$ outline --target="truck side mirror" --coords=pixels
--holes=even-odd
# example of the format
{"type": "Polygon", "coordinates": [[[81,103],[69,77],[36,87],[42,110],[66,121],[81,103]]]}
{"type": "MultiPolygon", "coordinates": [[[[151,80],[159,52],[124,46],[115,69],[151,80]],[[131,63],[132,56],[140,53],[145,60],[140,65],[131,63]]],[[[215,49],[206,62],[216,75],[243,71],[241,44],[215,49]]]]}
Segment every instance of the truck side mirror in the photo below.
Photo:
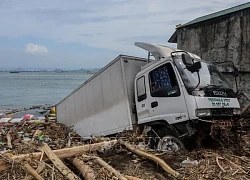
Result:
{"type": "Polygon", "coordinates": [[[198,61],[198,62],[193,63],[195,64],[189,65],[186,66],[187,70],[188,70],[192,73],[197,72],[201,69],[201,62],[198,61]]]}
{"type": "Polygon", "coordinates": [[[181,55],[183,63],[187,66],[189,65],[189,66],[193,65],[193,61],[192,57],[188,54],[185,54],[185,53],[181,55]]]}
{"type": "Polygon", "coordinates": [[[181,55],[183,63],[186,65],[187,70],[188,70],[193,73],[196,72],[198,72],[201,68],[201,63],[199,61],[194,63],[192,57],[188,54],[183,54],[181,55]]]}

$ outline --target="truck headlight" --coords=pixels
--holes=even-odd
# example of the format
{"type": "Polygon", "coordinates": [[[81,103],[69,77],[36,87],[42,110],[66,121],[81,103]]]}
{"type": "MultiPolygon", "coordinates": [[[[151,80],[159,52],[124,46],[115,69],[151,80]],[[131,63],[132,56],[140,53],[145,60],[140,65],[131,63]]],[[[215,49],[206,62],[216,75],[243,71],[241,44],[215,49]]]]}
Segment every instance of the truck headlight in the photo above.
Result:
{"type": "Polygon", "coordinates": [[[234,108],[233,111],[233,115],[240,115],[241,113],[241,109],[237,108],[234,108]]]}
{"type": "Polygon", "coordinates": [[[211,109],[196,109],[196,116],[199,117],[205,117],[213,115],[212,114],[211,109]]]}

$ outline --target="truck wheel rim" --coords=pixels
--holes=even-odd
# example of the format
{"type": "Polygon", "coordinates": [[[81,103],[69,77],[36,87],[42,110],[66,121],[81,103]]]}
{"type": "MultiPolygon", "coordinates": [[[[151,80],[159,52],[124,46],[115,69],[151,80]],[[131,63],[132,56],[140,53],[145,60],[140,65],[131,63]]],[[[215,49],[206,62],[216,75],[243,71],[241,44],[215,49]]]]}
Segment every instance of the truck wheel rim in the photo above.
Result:
{"type": "Polygon", "coordinates": [[[161,151],[174,152],[178,151],[182,149],[181,146],[182,148],[181,142],[176,142],[178,141],[174,138],[170,136],[166,136],[162,138],[161,138],[158,144],[158,145],[157,149],[161,151]]]}

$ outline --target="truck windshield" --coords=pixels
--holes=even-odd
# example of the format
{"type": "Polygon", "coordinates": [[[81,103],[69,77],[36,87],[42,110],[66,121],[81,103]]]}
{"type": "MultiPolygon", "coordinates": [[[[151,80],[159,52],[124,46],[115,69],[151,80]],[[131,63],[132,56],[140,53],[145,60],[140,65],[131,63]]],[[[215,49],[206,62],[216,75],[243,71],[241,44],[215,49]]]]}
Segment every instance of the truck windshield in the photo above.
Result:
{"type": "MultiPolygon", "coordinates": [[[[213,64],[208,63],[203,61],[201,61],[201,66],[202,66],[199,72],[200,78],[200,83],[198,87],[196,88],[200,89],[210,87],[215,87],[230,88],[230,86],[226,79],[213,64]]],[[[186,87],[189,88],[193,88],[197,86],[198,82],[198,76],[196,72],[194,73],[192,73],[185,68],[187,67],[183,64],[182,59],[175,59],[176,65],[181,76],[186,87]]]]}

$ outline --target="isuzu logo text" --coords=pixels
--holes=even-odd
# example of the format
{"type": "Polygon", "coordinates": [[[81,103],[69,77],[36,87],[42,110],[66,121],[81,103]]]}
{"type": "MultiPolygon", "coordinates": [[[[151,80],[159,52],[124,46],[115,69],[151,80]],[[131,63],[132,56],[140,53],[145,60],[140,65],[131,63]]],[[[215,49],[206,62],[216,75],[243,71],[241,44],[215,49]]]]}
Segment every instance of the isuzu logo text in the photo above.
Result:
{"type": "Polygon", "coordinates": [[[222,91],[213,91],[214,95],[218,96],[222,96],[226,97],[227,95],[227,93],[222,91]]]}

